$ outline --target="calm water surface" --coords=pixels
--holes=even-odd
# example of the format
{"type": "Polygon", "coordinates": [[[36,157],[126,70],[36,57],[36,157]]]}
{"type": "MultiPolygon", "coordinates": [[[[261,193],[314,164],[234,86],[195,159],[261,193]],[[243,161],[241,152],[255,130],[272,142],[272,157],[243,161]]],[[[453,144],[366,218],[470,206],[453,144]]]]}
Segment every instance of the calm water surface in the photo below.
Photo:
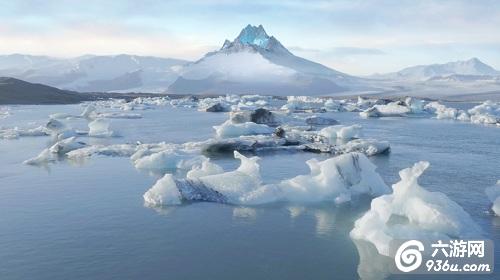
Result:
{"type": "MultiPolygon", "coordinates": [[[[198,203],[155,209],[143,206],[142,194],[154,184],[158,177],[136,170],[127,158],[94,157],[82,164],[61,162],[42,168],[23,165],[23,161],[36,155],[51,142],[49,137],[26,137],[15,140],[0,140],[0,279],[283,279],[359,279],[358,268],[363,269],[357,248],[348,236],[355,220],[367,210],[368,202],[359,201],[351,205],[336,207],[328,203],[309,205],[280,204],[257,207],[242,207],[209,203],[198,203]]],[[[500,219],[487,213],[490,204],[484,194],[484,188],[493,185],[500,177],[500,128],[427,118],[391,118],[363,120],[355,113],[327,113],[345,124],[363,124],[365,136],[391,142],[391,154],[371,158],[388,185],[398,181],[398,171],[420,160],[428,160],[432,165],[421,179],[421,185],[430,190],[443,192],[462,206],[496,244],[496,266],[500,267],[500,219]]],[[[121,136],[109,139],[81,138],[88,143],[176,142],[199,141],[213,136],[212,126],[227,120],[227,114],[197,112],[193,110],[166,107],[155,110],[139,111],[145,118],[133,120],[112,120],[112,127],[121,136]]],[[[266,184],[309,172],[305,161],[313,157],[326,158],[320,155],[301,153],[274,153],[261,156],[262,176],[266,184]]],[[[45,123],[49,114],[59,112],[80,113],[81,105],[59,105],[55,106],[13,106],[9,117],[0,120],[0,127],[33,127],[45,123]]],[[[230,158],[215,158],[215,162],[227,169],[235,168],[240,163],[230,158]]],[[[448,279],[499,279],[499,273],[478,277],[448,277],[448,279]]],[[[76,120],[71,125],[85,129],[86,122],[76,120]]],[[[402,276],[389,276],[395,279],[402,276]]]]}

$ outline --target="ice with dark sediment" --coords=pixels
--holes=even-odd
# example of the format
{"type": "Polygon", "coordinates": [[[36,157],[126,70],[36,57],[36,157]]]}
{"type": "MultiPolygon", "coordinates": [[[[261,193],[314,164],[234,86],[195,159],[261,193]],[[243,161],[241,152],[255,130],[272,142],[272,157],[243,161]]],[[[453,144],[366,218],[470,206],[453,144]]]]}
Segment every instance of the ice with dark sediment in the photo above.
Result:
{"type": "Polygon", "coordinates": [[[328,159],[323,161],[311,160],[307,161],[311,174],[301,175],[280,182],[276,184],[263,184],[260,174],[260,167],[258,163],[259,157],[246,157],[234,151],[235,158],[240,159],[241,165],[235,170],[221,173],[221,168],[215,168],[207,164],[192,169],[197,171],[199,175],[184,179],[176,179],[170,175],[166,175],[144,194],[144,198],[147,203],[154,205],[173,205],[188,201],[205,201],[236,204],[253,205],[280,201],[305,202],[331,201],[337,203],[344,203],[350,200],[353,195],[365,194],[375,196],[388,193],[389,189],[376,172],[375,167],[364,155],[357,153],[352,153],[328,159]]]}

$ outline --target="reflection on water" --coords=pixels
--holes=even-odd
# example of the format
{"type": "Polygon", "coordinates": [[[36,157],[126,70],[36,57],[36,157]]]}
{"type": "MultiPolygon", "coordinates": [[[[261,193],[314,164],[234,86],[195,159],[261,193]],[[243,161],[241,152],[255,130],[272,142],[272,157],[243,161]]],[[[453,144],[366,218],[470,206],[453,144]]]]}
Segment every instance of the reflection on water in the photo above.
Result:
{"type": "Polygon", "coordinates": [[[384,279],[390,275],[390,266],[392,259],[386,256],[380,255],[377,250],[375,246],[371,243],[361,240],[353,240],[359,255],[359,262],[357,270],[358,274],[361,279],[373,280],[384,279]]]}
{"type": "Polygon", "coordinates": [[[234,219],[237,219],[249,221],[255,220],[257,217],[257,210],[249,207],[235,207],[233,210],[233,215],[232,215],[234,219]]]}

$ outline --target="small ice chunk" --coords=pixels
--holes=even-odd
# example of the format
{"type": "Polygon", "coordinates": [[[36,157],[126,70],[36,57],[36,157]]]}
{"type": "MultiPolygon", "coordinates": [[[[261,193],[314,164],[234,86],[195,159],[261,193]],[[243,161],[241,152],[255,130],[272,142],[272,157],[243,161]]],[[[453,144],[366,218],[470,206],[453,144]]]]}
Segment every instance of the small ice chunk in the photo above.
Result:
{"type": "Polygon", "coordinates": [[[340,123],[336,120],[331,118],[322,117],[318,116],[312,116],[307,118],[306,118],[305,122],[310,125],[336,125],[340,123]]]}
{"type": "Polygon", "coordinates": [[[94,137],[109,137],[114,135],[114,132],[110,130],[109,125],[110,127],[110,122],[107,120],[100,118],[99,118],[89,122],[88,127],[89,127],[89,131],[88,135],[94,137]]]}
{"type": "Polygon", "coordinates": [[[349,140],[355,138],[360,138],[362,135],[362,126],[360,125],[345,126],[343,125],[336,125],[332,126],[326,127],[320,130],[319,135],[325,138],[330,142],[328,143],[334,144],[337,139],[344,139],[349,140]]]}
{"type": "Polygon", "coordinates": [[[177,205],[181,204],[181,195],[177,187],[177,186],[172,174],[166,174],[153,185],[143,196],[145,203],[152,206],[171,205],[177,205]]]}
{"type": "Polygon", "coordinates": [[[360,116],[365,118],[374,117],[387,117],[400,116],[404,116],[409,113],[410,113],[410,109],[408,107],[401,105],[397,102],[392,102],[386,105],[376,105],[362,112],[360,112],[360,116]]]}
{"type": "Polygon", "coordinates": [[[423,113],[424,111],[424,102],[423,100],[412,97],[407,97],[405,100],[405,102],[406,106],[410,109],[411,113],[416,114],[423,113]]]}
{"type": "Polygon", "coordinates": [[[336,151],[343,154],[344,153],[357,152],[365,154],[367,156],[374,156],[374,155],[386,153],[390,151],[390,146],[389,142],[385,141],[380,141],[372,139],[355,139],[343,144],[336,146],[336,151]]]}
{"type": "Polygon", "coordinates": [[[65,154],[71,151],[82,148],[86,146],[86,144],[82,142],[76,140],[76,137],[71,137],[57,142],[49,148],[50,152],[52,153],[61,154],[65,154]]]}
{"type": "Polygon", "coordinates": [[[275,130],[273,128],[263,124],[257,124],[252,122],[238,123],[234,123],[229,120],[218,126],[214,126],[216,133],[217,137],[222,138],[230,138],[242,136],[247,135],[272,134],[275,130]]]}
{"type": "Polygon", "coordinates": [[[138,169],[157,171],[162,171],[174,169],[187,169],[191,168],[194,164],[201,163],[205,158],[205,157],[190,153],[174,149],[166,149],[166,150],[149,155],[138,159],[134,161],[134,166],[138,169]]]}
{"type": "Polygon", "coordinates": [[[492,211],[498,216],[500,216],[500,180],[498,181],[497,181],[496,185],[489,187],[485,189],[485,192],[489,199],[493,204],[492,207],[492,211]]]}
{"type": "Polygon", "coordinates": [[[49,162],[55,161],[55,154],[51,152],[49,148],[45,148],[40,154],[35,157],[24,161],[23,164],[30,165],[43,165],[48,163],[49,162]]]}
{"type": "Polygon", "coordinates": [[[11,129],[0,129],[0,139],[16,139],[20,137],[28,137],[43,136],[47,136],[51,133],[50,132],[47,128],[43,126],[40,126],[35,128],[29,129],[21,129],[17,127],[15,127],[11,129]]]}

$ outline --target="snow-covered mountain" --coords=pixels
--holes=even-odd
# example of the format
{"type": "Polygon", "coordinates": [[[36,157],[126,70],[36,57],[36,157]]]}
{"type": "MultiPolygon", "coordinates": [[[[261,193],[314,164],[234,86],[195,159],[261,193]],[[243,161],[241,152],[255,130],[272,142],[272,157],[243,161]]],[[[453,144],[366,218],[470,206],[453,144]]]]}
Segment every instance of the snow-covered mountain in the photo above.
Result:
{"type": "Polygon", "coordinates": [[[247,25],[233,41],[226,40],[220,50],[208,53],[198,61],[186,65],[181,71],[181,75],[168,89],[168,93],[191,94],[257,94],[280,95],[309,95],[328,94],[345,90],[358,79],[356,78],[311,61],[295,56],[289,51],[274,37],[267,34],[262,25],[257,26],[247,25]]]}
{"type": "Polygon", "coordinates": [[[0,76],[8,76],[34,83],[40,83],[64,89],[80,91],[126,91],[149,92],[163,92],[178,76],[178,71],[187,61],[176,59],[143,56],[127,55],[103,56],[87,55],[74,58],[66,59],[43,56],[36,56],[17,54],[0,56],[0,76]]]}
{"type": "Polygon", "coordinates": [[[373,78],[401,80],[420,81],[427,81],[425,80],[434,81],[438,80],[449,81],[468,81],[480,79],[485,79],[485,76],[493,77],[500,75],[500,72],[476,58],[474,58],[464,61],[458,61],[442,64],[422,65],[405,68],[395,73],[381,74],[372,76],[373,78]]]}

